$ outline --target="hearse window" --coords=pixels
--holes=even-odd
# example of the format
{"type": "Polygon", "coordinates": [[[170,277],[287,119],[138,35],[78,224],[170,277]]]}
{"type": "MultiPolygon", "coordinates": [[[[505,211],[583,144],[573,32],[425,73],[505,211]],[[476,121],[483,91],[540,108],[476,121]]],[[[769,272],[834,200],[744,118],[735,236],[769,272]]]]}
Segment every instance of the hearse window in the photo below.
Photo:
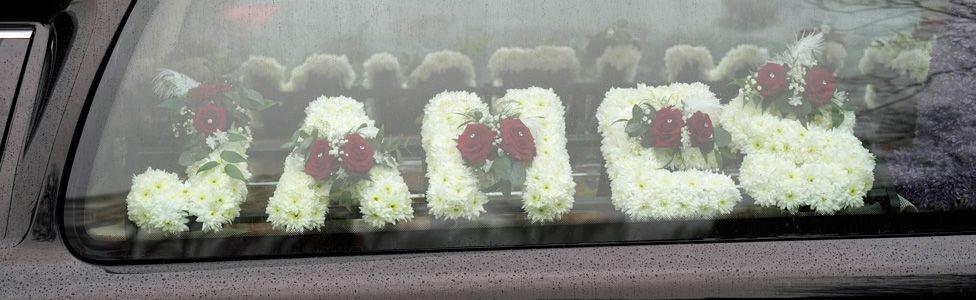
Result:
{"type": "Polygon", "coordinates": [[[75,150],[63,212],[67,243],[83,257],[99,261],[364,254],[469,249],[780,238],[918,234],[971,230],[968,211],[973,205],[972,92],[967,90],[973,74],[960,67],[973,61],[955,24],[966,23],[951,4],[935,1],[911,6],[900,2],[800,1],[372,1],[138,1],[126,23],[93,99],[75,150]]]}

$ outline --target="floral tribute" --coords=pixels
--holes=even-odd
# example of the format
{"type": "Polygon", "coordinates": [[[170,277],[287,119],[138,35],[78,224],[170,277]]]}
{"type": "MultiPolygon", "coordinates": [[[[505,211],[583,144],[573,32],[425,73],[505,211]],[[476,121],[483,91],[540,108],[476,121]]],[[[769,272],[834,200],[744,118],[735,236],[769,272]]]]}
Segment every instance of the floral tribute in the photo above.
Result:
{"type": "Polygon", "coordinates": [[[156,95],[165,100],[157,106],[172,110],[178,117],[172,128],[175,137],[182,139],[183,150],[179,158],[179,163],[186,167],[187,180],[181,180],[177,174],[151,168],[134,176],[131,188],[126,200],[129,219],[139,228],[170,233],[189,231],[189,217],[195,216],[204,231],[219,231],[223,225],[231,222],[240,214],[240,204],[246,200],[247,191],[246,182],[250,175],[247,166],[247,151],[252,139],[249,123],[255,113],[276,103],[241,85],[221,82],[208,82],[200,83],[184,75],[171,70],[164,70],[154,78],[156,95]]]}
{"type": "Polygon", "coordinates": [[[742,85],[738,96],[727,105],[720,118],[732,137],[732,146],[742,151],[745,155],[740,171],[739,181],[744,190],[760,205],[778,207],[793,213],[808,208],[822,214],[831,214],[846,208],[855,208],[863,205],[862,199],[873,184],[874,157],[853,134],[854,114],[844,92],[837,90],[834,76],[819,64],[816,58],[822,44],[821,33],[802,38],[785,52],[760,68],[758,72],[738,82],[742,85]]]}
{"type": "Polygon", "coordinates": [[[498,192],[507,195],[520,188],[524,211],[532,222],[544,222],[556,220],[572,208],[575,190],[566,144],[564,109],[559,98],[552,90],[534,87],[526,89],[512,89],[494,103],[493,112],[476,94],[465,92],[444,92],[437,95],[426,106],[422,126],[422,142],[428,166],[427,176],[430,182],[427,193],[428,207],[437,218],[455,219],[462,218],[473,219],[485,211],[484,204],[488,201],[487,192],[498,192]]]}
{"type": "Polygon", "coordinates": [[[703,83],[688,84],[678,83],[667,86],[651,87],[644,85],[633,88],[610,90],[597,111],[598,128],[603,138],[601,148],[605,160],[612,193],[611,201],[615,207],[636,220],[708,217],[729,212],[742,198],[731,177],[718,172],[729,153],[730,136],[713,116],[718,116],[722,108],[718,100],[703,83]]]}
{"type": "Polygon", "coordinates": [[[363,222],[375,228],[412,219],[413,215],[409,190],[397,169],[397,163],[394,155],[395,145],[392,140],[383,138],[381,132],[366,114],[363,104],[347,97],[326,97],[322,96],[310,103],[306,110],[306,116],[301,126],[283,148],[292,150],[285,162],[283,172],[266,209],[269,221],[274,227],[283,229],[288,232],[304,232],[319,229],[324,223],[331,199],[338,199],[348,207],[358,203],[363,222]]]}

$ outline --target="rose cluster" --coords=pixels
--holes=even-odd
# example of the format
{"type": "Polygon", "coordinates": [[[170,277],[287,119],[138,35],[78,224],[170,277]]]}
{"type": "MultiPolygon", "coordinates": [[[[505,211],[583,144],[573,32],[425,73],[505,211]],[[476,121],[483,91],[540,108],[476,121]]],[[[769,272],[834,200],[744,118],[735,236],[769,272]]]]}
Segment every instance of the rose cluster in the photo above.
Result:
{"type": "Polygon", "coordinates": [[[286,160],[283,172],[266,210],[269,223],[288,232],[304,232],[317,229],[324,225],[326,215],[332,194],[348,190],[358,204],[365,222],[370,226],[379,227],[411,219],[413,215],[409,191],[394,162],[386,159],[390,156],[377,149],[377,145],[371,143],[369,139],[377,139],[379,132],[373,121],[367,117],[363,104],[347,97],[321,97],[309,104],[304,122],[287,146],[294,149],[286,160]]]}
{"type": "Polygon", "coordinates": [[[506,117],[497,124],[500,139],[496,139],[495,130],[483,123],[470,123],[466,125],[464,130],[457,138],[457,148],[461,153],[462,159],[470,166],[481,166],[493,155],[497,156],[497,148],[514,161],[525,164],[529,164],[536,155],[535,140],[531,132],[520,119],[513,117],[506,117]]]}
{"type": "Polygon", "coordinates": [[[819,33],[803,37],[786,51],[760,67],[757,72],[741,80],[736,81],[741,87],[739,96],[747,103],[751,103],[762,111],[768,111],[779,116],[796,119],[803,125],[817,119],[827,119],[829,126],[838,126],[843,120],[844,112],[852,109],[846,94],[836,89],[836,80],[833,71],[818,61],[819,54],[823,47],[823,33],[819,33]]]}
{"type": "Polygon", "coordinates": [[[705,84],[680,84],[656,87],[640,85],[636,88],[610,90],[597,110],[598,128],[603,137],[601,149],[605,159],[612,192],[611,201],[615,207],[635,220],[708,217],[729,212],[742,198],[731,177],[709,170],[720,167],[720,151],[705,151],[701,148],[716,147],[720,130],[710,117],[721,112],[722,106],[705,84]]]}

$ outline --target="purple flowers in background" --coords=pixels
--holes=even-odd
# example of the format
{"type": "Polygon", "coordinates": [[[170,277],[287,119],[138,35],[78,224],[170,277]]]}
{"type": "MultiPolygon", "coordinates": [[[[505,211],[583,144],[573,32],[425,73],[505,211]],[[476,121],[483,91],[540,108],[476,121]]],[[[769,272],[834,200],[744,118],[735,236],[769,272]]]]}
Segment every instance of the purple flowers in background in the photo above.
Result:
{"type": "Polygon", "coordinates": [[[976,41],[970,37],[976,36],[976,28],[972,21],[948,22],[945,32],[940,34],[933,50],[930,72],[927,85],[918,96],[918,113],[916,136],[911,146],[896,152],[888,163],[898,191],[911,202],[923,209],[950,210],[960,208],[976,208],[976,70],[976,41]]]}

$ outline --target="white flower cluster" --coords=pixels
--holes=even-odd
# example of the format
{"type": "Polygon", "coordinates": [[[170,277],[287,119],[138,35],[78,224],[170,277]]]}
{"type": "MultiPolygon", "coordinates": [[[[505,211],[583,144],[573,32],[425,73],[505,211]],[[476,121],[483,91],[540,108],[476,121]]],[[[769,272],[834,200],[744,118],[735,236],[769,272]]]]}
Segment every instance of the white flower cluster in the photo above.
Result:
{"type": "Polygon", "coordinates": [[[285,74],[285,67],[280,64],[276,59],[270,57],[260,56],[250,56],[241,66],[241,72],[240,81],[246,85],[253,88],[258,87],[264,87],[273,88],[277,91],[283,90],[286,83],[285,74]]]}
{"type": "Polygon", "coordinates": [[[665,53],[665,74],[667,82],[674,82],[680,80],[683,74],[694,74],[700,80],[705,80],[709,75],[709,71],[714,68],[714,63],[712,55],[707,48],[698,46],[698,47],[687,45],[676,45],[667,49],[665,53]]]}
{"type": "Polygon", "coordinates": [[[573,74],[578,73],[581,68],[580,63],[573,48],[562,46],[540,46],[533,48],[501,48],[495,51],[489,60],[488,67],[493,80],[500,81],[502,74],[507,74],[517,73],[529,70],[539,70],[549,73],[569,72],[573,74]]]}
{"type": "Polygon", "coordinates": [[[606,48],[602,54],[596,60],[596,64],[598,75],[612,70],[622,72],[626,75],[622,78],[627,82],[633,82],[636,76],[637,68],[643,53],[635,46],[630,44],[623,44],[619,45],[612,45],[606,48]]]}
{"type": "Polygon", "coordinates": [[[487,196],[480,191],[478,178],[472,169],[465,166],[461,154],[457,149],[455,140],[463,131],[463,123],[467,120],[461,114],[473,111],[481,112],[485,116],[489,116],[489,108],[475,93],[463,92],[442,92],[431,99],[425,108],[421,127],[422,147],[426,153],[427,173],[429,184],[426,195],[429,210],[437,218],[456,219],[461,218],[472,219],[485,212],[484,205],[488,200],[487,196]]]}
{"type": "Polygon", "coordinates": [[[207,157],[199,160],[187,167],[186,172],[189,178],[183,183],[176,174],[150,168],[146,171],[133,177],[133,182],[126,200],[129,217],[139,228],[174,233],[188,230],[187,224],[189,216],[196,216],[197,222],[201,223],[203,231],[219,231],[224,224],[231,223],[240,213],[240,205],[246,200],[247,192],[246,182],[230,177],[224,170],[227,165],[233,165],[242,172],[242,176],[246,179],[250,177],[246,161],[246,151],[252,140],[249,128],[236,128],[230,132],[247,137],[239,141],[229,141],[226,133],[217,132],[207,139],[214,144],[213,149],[207,157]],[[242,155],[246,162],[230,163],[221,157],[222,151],[232,151],[242,155]],[[201,172],[197,172],[202,166],[212,161],[218,164],[201,172]]]}
{"type": "Polygon", "coordinates": [[[757,69],[769,60],[769,55],[768,49],[752,45],[744,44],[735,47],[729,50],[714,69],[710,70],[708,78],[711,81],[724,81],[734,79],[744,72],[751,72],[757,69]]]}
{"type": "Polygon", "coordinates": [[[306,59],[304,63],[293,69],[289,80],[284,86],[284,91],[295,91],[304,90],[307,86],[309,77],[313,74],[319,74],[323,76],[334,78],[342,81],[343,86],[347,89],[351,88],[356,78],[356,74],[351,65],[348,58],[344,55],[314,54],[306,59]]]}
{"type": "Polygon", "coordinates": [[[418,83],[428,81],[432,75],[444,72],[453,69],[460,70],[463,81],[470,86],[475,86],[476,77],[472,60],[467,56],[458,52],[448,50],[444,50],[427,54],[419,66],[412,71],[409,77],[410,86],[416,86],[418,83]]]}
{"type": "MultiPolygon", "coordinates": [[[[282,174],[266,209],[269,221],[274,227],[281,228],[288,232],[303,232],[320,228],[324,223],[329,203],[329,195],[333,181],[317,182],[309,175],[305,173],[305,157],[293,150],[286,160],[282,174]]],[[[378,227],[412,219],[413,211],[406,183],[397,171],[386,166],[377,165],[367,174],[368,178],[361,181],[353,191],[353,195],[359,202],[364,221],[371,226],[378,227]]],[[[299,131],[309,134],[316,132],[322,137],[328,139],[333,147],[332,156],[339,156],[339,144],[347,134],[355,132],[367,138],[375,137],[378,132],[373,122],[366,114],[363,104],[347,97],[319,97],[306,108],[306,117],[299,131]]]]}
{"type": "Polygon", "coordinates": [[[389,53],[384,52],[374,54],[367,59],[363,64],[364,74],[364,79],[363,86],[368,89],[370,89],[374,87],[375,76],[382,72],[393,72],[399,80],[400,74],[400,65],[397,57],[389,53]]]}
{"type": "Polygon", "coordinates": [[[873,184],[874,157],[853,134],[854,112],[844,112],[844,121],[838,126],[828,130],[831,121],[824,117],[816,118],[805,126],[796,120],[776,117],[761,111],[751,104],[744,103],[741,94],[727,105],[721,116],[723,124],[732,137],[732,146],[746,154],[740,170],[740,183],[745,191],[756,200],[757,204],[764,206],[775,206],[795,213],[801,206],[808,206],[822,214],[830,214],[846,208],[860,207],[863,203],[862,199],[873,184]]]}
{"type": "Polygon", "coordinates": [[[524,211],[532,222],[545,222],[558,219],[572,208],[575,194],[575,182],[572,177],[572,171],[569,162],[564,114],[565,109],[557,95],[550,89],[533,87],[525,89],[509,89],[504,96],[495,102],[496,111],[506,111],[518,113],[535,138],[537,154],[526,171],[525,191],[522,195],[524,211]]]}
{"type": "MultiPolygon", "coordinates": [[[[427,176],[429,180],[427,199],[431,213],[438,218],[455,219],[461,218],[472,219],[484,212],[484,205],[489,199],[480,189],[481,185],[475,171],[465,165],[460,152],[456,148],[456,139],[464,129],[463,123],[468,120],[462,114],[477,111],[484,116],[482,121],[501,118],[491,116],[488,107],[476,94],[465,92],[444,92],[435,96],[426,106],[421,130],[422,140],[428,166],[427,176]]],[[[545,222],[557,219],[572,208],[575,191],[575,183],[572,178],[565,133],[564,109],[559,98],[551,89],[532,88],[508,90],[505,96],[496,102],[496,110],[518,114],[535,138],[537,154],[526,170],[525,190],[522,194],[523,208],[532,222],[545,222]]]]}
{"type": "MultiPolygon", "coordinates": [[[[630,118],[633,106],[646,103],[657,109],[671,106],[682,110],[686,118],[698,110],[716,117],[721,111],[722,107],[706,85],[699,83],[655,87],[641,86],[630,89],[611,88],[597,111],[598,129],[603,137],[601,149],[605,159],[612,192],[611,201],[615,207],[636,220],[708,217],[729,212],[741,200],[741,196],[732,179],[726,175],[712,172],[707,169],[717,166],[713,154],[707,161],[699,151],[690,145],[687,131],[683,132],[681,157],[672,162],[680,171],[671,171],[665,168],[671,158],[665,156],[655,149],[642,147],[637,140],[629,137],[625,130],[625,124],[617,120],[630,118]]],[[[720,126],[714,117],[713,126],[720,126]]]]}
{"type": "Polygon", "coordinates": [[[863,74],[870,74],[890,70],[919,82],[923,82],[928,76],[933,40],[917,40],[908,33],[901,32],[888,37],[879,38],[873,41],[870,47],[864,50],[864,54],[859,63],[859,68],[863,74]]]}

